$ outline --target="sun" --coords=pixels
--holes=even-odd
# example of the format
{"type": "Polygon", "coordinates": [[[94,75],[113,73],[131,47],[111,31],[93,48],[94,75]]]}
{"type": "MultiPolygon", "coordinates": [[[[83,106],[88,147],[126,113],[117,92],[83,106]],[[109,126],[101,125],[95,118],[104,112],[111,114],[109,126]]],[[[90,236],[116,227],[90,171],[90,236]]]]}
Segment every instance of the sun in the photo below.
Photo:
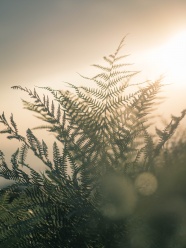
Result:
{"type": "Polygon", "coordinates": [[[157,48],[152,50],[150,54],[150,58],[152,62],[155,66],[157,71],[157,69],[162,72],[165,76],[167,80],[175,85],[175,87],[184,87],[186,90],[186,30],[183,31],[178,33],[169,39],[163,44],[157,48]]]}

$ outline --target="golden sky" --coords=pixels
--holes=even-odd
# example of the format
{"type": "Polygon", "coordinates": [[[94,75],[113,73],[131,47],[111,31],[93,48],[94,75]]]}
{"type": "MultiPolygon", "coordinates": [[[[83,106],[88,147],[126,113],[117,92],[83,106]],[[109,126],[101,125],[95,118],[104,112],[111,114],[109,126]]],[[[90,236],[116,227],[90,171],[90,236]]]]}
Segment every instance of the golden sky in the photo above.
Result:
{"type": "MultiPolygon", "coordinates": [[[[170,109],[173,113],[186,107],[185,95],[186,89],[186,0],[181,0],[61,0],[0,0],[0,112],[5,111],[8,116],[11,112],[15,113],[15,118],[23,129],[31,124],[29,117],[32,114],[22,109],[21,100],[19,99],[25,97],[24,93],[13,90],[9,88],[14,85],[20,85],[32,88],[36,85],[39,86],[50,86],[56,88],[63,88],[63,81],[82,83],[77,72],[86,75],[90,72],[90,65],[99,62],[102,57],[109,54],[114,51],[122,37],[129,32],[129,36],[126,39],[126,46],[123,51],[132,54],[128,61],[135,63],[135,69],[142,71],[140,80],[156,80],[161,74],[165,74],[165,83],[173,83],[173,86],[167,87],[165,94],[172,97],[167,101],[166,110],[170,109]],[[23,123],[23,116],[26,117],[23,123]]],[[[0,148],[4,145],[0,136],[0,148]]]]}
{"type": "Polygon", "coordinates": [[[0,84],[3,91],[12,85],[19,83],[25,85],[29,83],[52,82],[70,79],[75,76],[75,72],[85,70],[91,64],[95,62],[104,55],[114,50],[123,35],[130,33],[128,40],[126,42],[128,50],[134,55],[139,51],[143,51],[144,55],[147,49],[157,48],[177,33],[186,30],[186,1],[182,0],[132,0],[128,1],[124,0],[41,0],[34,1],[21,0],[0,0],[0,50],[1,58],[0,62],[1,78],[0,84]]]}

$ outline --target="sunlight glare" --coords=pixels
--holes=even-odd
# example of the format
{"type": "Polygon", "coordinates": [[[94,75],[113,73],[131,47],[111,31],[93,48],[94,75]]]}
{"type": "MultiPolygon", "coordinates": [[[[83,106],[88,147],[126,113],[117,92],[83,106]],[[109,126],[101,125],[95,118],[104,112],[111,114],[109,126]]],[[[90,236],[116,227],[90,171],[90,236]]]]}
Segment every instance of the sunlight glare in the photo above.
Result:
{"type": "Polygon", "coordinates": [[[179,33],[173,37],[160,47],[156,49],[155,49],[149,54],[152,61],[155,65],[156,69],[157,71],[157,69],[162,72],[169,81],[169,82],[174,84],[177,87],[182,87],[186,88],[186,31],[181,31],[183,32],[179,33]]]}

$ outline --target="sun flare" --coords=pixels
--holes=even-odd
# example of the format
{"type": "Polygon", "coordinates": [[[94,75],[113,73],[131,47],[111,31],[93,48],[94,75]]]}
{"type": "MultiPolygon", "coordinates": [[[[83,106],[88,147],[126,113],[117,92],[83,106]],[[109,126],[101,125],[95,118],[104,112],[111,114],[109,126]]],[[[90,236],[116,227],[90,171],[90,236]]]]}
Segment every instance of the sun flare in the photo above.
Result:
{"type": "Polygon", "coordinates": [[[149,63],[148,63],[147,67],[149,71],[152,75],[157,73],[161,74],[165,77],[165,81],[172,84],[176,87],[182,88],[186,88],[186,30],[183,31],[178,33],[173,36],[160,46],[153,49],[154,50],[147,51],[147,57],[146,57],[149,63]]]}
{"type": "Polygon", "coordinates": [[[186,30],[177,34],[164,43],[164,44],[156,49],[154,49],[150,55],[151,59],[152,59],[156,66],[156,69],[161,70],[162,73],[164,73],[166,78],[177,87],[185,87],[186,89],[186,30]]]}

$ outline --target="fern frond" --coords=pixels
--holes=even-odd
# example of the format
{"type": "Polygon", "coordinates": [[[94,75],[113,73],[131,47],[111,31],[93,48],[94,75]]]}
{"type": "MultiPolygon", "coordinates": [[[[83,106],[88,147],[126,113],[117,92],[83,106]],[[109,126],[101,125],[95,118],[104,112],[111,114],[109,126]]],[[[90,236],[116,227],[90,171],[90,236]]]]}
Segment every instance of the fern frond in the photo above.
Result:
{"type": "Polygon", "coordinates": [[[111,65],[112,65],[113,61],[107,57],[105,56],[102,58],[108,63],[111,65]]]}
{"type": "Polygon", "coordinates": [[[97,64],[93,64],[92,66],[100,69],[103,71],[109,72],[111,68],[109,67],[105,67],[101,65],[97,64]]]}
{"type": "Polygon", "coordinates": [[[131,55],[129,54],[120,56],[114,58],[114,61],[118,61],[131,55]]]}
{"type": "Polygon", "coordinates": [[[25,142],[25,138],[22,136],[18,134],[18,131],[17,126],[13,118],[13,117],[12,113],[10,118],[11,126],[8,122],[5,116],[4,111],[2,115],[0,115],[0,123],[1,123],[7,128],[3,130],[0,130],[0,133],[5,133],[10,134],[6,137],[9,139],[17,139],[17,140],[25,142]]]}
{"type": "Polygon", "coordinates": [[[48,147],[44,141],[42,139],[42,147],[43,153],[46,158],[48,158],[48,147]]]}
{"type": "Polygon", "coordinates": [[[13,118],[13,114],[12,113],[10,118],[11,124],[14,129],[15,133],[18,133],[18,130],[17,125],[14,120],[13,118]]]}
{"type": "Polygon", "coordinates": [[[185,116],[186,114],[186,110],[184,110],[180,113],[182,114],[178,117],[172,116],[172,120],[170,122],[165,128],[163,131],[160,130],[156,128],[156,132],[159,137],[159,141],[154,150],[154,153],[156,157],[159,153],[161,149],[164,145],[170,138],[174,133],[180,122],[185,116]]]}
{"type": "Polygon", "coordinates": [[[59,170],[60,166],[62,166],[61,163],[61,157],[60,152],[58,146],[56,142],[54,142],[53,147],[53,157],[54,165],[57,171],[59,170]]]}
{"type": "Polygon", "coordinates": [[[112,87],[116,85],[120,82],[125,79],[131,78],[139,73],[138,71],[133,71],[135,72],[129,72],[125,74],[124,72],[124,75],[120,74],[114,74],[114,76],[111,76],[109,84],[109,87],[113,86],[112,87]]]}
{"type": "MultiPolygon", "coordinates": [[[[51,125],[43,125],[39,126],[32,128],[32,130],[45,129],[47,129],[49,132],[51,130],[53,126],[51,125]]],[[[44,121],[46,121],[44,118],[40,117],[38,118],[44,121]]]]}
{"type": "Polygon", "coordinates": [[[130,63],[119,63],[121,64],[117,63],[119,64],[115,64],[112,66],[113,70],[116,69],[121,68],[127,66],[131,66],[134,64],[130,63]]]}
{"type": "Polygon", "coordinates": [[[20,150],[19,151],[19,160],[20,164],[24,164],[25,162],[28,149],[28,146],[27,145],[23,143],[20,150]]]}
{"type": "Polygon", "coordinates": [[[62,115],[60,105],[58,105],[57,114],[56,118],[58,122],[59,123],[60,123],[60,119],[62,115]]]}

